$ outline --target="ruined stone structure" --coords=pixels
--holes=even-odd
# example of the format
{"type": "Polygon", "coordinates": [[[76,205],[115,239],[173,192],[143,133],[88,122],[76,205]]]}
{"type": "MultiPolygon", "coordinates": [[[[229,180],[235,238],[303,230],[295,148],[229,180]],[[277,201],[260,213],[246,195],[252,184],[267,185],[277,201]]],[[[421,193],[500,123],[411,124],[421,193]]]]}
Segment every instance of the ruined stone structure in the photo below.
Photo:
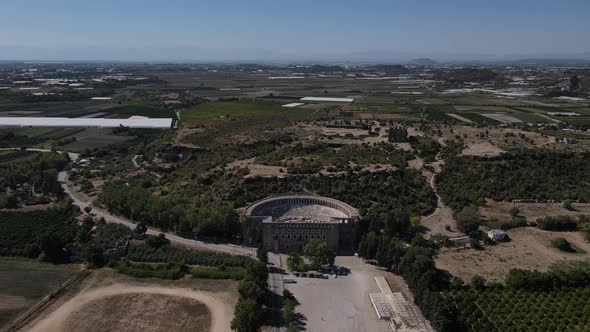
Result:
{"type": "Polygon", "coordinates": [[[388,141],[391,143],[401,143],[408,142],[409,140],[408,135],[407,128],[403,127],[391,127],[389,130],[388,137],[388,141]]]}
{"type": "Polygon", "coordinates": [[[348,253],[352,251],[357,227],[360,219],[358,211],[346,203],[330,198],[307,194],[285,194],[283,195],[272,196],[256,202],[247,207],[243,215],[244,239],[249,245],[257,245],[261,243],[266,250],[273,251],[291,252],[302,250],[306,243],[312,240],[316,240],[327,243],[330,249],[337,253],[348,253]]]}

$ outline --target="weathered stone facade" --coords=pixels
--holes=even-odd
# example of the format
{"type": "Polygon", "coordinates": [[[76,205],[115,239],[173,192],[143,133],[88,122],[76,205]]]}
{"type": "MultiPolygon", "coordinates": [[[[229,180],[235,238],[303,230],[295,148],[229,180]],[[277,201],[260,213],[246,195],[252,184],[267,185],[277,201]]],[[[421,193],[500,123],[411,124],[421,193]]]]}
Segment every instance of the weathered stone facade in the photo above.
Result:
{"type": "Polygon", "coordinates": [[[306,243],[312,240],[316,240],[327,243],[330,249],[336,253],[351,252],[354,242],[357,227],[360,217],[356,209],[345,203],[329,198],[306,194],[288,194],[266,198],[251,205],[245,210],[243,218],[245,242],[251,245],[257,245],[261,243],[265,249],[272,251],[290,252],[302,250],[306,243]]]}
{"type": "Polygon", "coordinates": [[[389,128],[388,138],[388,142],[393,143],[399,143],[408,142],[409,140],[407,128],[403,127],[393,127],[389,128]]]}

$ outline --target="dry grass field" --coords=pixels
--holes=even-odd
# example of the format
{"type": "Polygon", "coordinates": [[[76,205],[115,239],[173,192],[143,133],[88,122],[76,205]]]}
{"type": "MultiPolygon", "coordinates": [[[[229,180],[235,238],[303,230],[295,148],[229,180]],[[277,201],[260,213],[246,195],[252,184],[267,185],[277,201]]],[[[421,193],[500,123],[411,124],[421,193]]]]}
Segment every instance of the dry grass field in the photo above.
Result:
{"type": "Polygon", "coordinates": [[[486,204],[479,209],[482,216],[487,219],[495,218],[502,221],[511,219],[510,212],[510,208],[517,207],[519,210],[519,214],[525,217],[530,221],[534,221],[538,218],[548,216],[571,215],[590,215],[590,204],[586,203],[573,203],[574,210],[568,210],[564,208],[562,203],[522,203],[500,202],[489,199],[487,199],[486,204]]]}
{"type": "Polygon", "coordinates": [[[545,271],[553,264],[564,261],[576,261],[583,260],[588,261],[590,257],[590,243],[586,242],[580,232],[550,232],[530,227],[513,229],[507,232],[512,241],[499,243],[492,246],[486,246],[485,250],[463,249],[442,249],[436,258],[436,266],[441,269],[447,270],[453,275],[459,277],[468,283],[474,275],[479,275],[487,279],[501,281],[511,269],[521,269],[545,271]],[[583,251],[578,253],[568,253],[560,251],[550,246],[550,240],[559,237],[564,237],[577,248],[583,251]]]}
{"type": "Polygon", "coordinates": [[[511,128],[488,128],[484,129],[461,125],[459,126],[447,127],[441,128],[443,139],[450,140],[454,139],[457,135],[463,137],[465,146],[467,146],[463,153],[467,155],[486,156],[491,156],[496,155],[506,150],[523,148],[550,147],[562,148],[564,146],[556,144],[556,139],[552,136],[544,136],[540,133],[511,128]],[[486,137],[481,137],[480,134],[488,132],[486,137]],[[522,139],[521,134],[525,135],[526,139],[522,139]]]}

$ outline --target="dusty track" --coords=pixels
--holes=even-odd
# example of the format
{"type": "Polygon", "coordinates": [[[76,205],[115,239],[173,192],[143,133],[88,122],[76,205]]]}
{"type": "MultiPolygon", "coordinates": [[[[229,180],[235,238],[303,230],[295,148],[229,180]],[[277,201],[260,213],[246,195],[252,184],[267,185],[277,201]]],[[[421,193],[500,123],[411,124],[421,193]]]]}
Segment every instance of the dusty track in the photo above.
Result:
{"type": "Polygon", "coordinates": [[[64,325],[69,316],[81,307],[94,301],[102,299],[106,297],[125,294],[158,294],[188,298],[196,300],[206,305],[211,314],[211,332],[225,332],[231,330],[229,317],[233,315],[232,306],[224,303],[211,293],[204,291],[195,291],[184,288],[171,288],[152,286],[136,286],[117,284],[112,286],[91,290],[77,295],[61,306],[55,311],[34,325],[30,330],[33,332],[51,332],[64,331],[64,325]]]}

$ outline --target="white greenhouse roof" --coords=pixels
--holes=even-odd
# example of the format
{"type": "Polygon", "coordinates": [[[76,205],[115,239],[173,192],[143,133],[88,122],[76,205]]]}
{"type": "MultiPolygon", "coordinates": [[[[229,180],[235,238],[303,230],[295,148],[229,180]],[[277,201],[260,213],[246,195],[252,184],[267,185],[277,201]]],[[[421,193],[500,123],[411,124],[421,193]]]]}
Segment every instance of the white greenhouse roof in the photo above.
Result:
{"type": "Polygon", "coordinates": [[[286,104],[282,105],[282,107],[286,107],[289,108],[301,106],[306,104],[304,103],[288,103],[290,104],[286,104]]]}
{"type": "Polygon", "coordinates": [[[90,127],[105,128],[110,128],[123,126],[133,128],[158,128],[163,129],[172,128],[172,118],[144,118],[122,119],[100,118],[74,118],[52,117],[0,117],[0,127],[81,127],[86,128],[90,127]]]}
{"type": "Polygon", "coordinates": [[[354,99],[352,98],[345,98],[325,97],[305,97],[300,99],[301,101],[316,102],[334,102],[343,103],[341,102],[350,103],[354,101],[354,99]]]}

